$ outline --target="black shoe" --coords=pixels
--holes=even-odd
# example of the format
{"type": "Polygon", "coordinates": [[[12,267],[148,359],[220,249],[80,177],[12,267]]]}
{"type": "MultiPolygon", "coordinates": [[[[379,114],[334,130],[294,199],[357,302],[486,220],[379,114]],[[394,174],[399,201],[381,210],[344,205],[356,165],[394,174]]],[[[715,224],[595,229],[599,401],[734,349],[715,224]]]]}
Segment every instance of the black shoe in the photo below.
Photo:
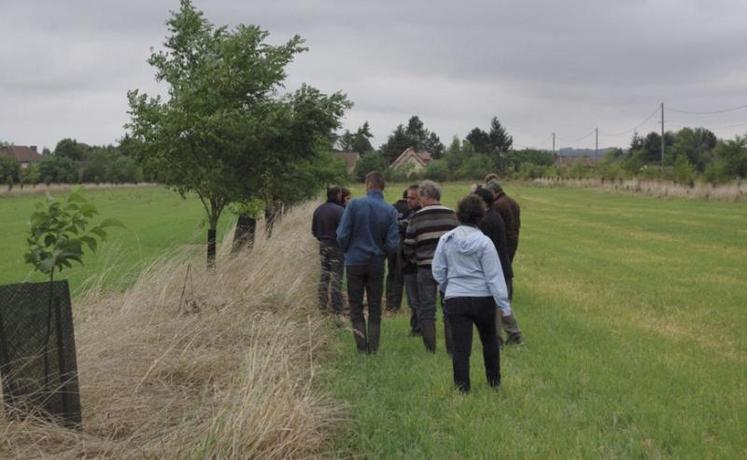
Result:
{"type": "Polygon", "coordinates": [[[517,335],[513,336],[509,336],[504,344],[509,345],[519,345],[523,344],[523,337],[520,335],[517,335]]]}

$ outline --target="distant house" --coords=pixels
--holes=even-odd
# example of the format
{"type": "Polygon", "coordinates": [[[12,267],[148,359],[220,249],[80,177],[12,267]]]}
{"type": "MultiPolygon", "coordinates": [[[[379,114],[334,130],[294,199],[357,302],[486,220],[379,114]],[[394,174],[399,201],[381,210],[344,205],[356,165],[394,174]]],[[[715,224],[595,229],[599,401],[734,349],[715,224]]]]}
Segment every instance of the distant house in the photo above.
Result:
{"type": "Polygon", "coordinates": [[[0,147],[0,155],[6,156],[14,159],[19,163],[21,168],[26,168],[31,164],[41,161],[43,157],[37,152],[37,146],[20,146],[12,145],[14,146],[0,147]]]}
{"type": "Polygon", "coordinates": [[[348,151],[333,151],[332,154],[335,157],[342,159],[345,163],[348,174],[352,174],[357,164],[360,159],[360,155],[358,152],[348,151]]]}
{"type": "Polygon", "coordinates": [[[425,169],[428,164],[432,161],[432,156],[430,152],[422,150],[418,151],[411,147],[404,150],[390,166],[393,169],[409,168],[413,172],[419,172],[425,169]]]}

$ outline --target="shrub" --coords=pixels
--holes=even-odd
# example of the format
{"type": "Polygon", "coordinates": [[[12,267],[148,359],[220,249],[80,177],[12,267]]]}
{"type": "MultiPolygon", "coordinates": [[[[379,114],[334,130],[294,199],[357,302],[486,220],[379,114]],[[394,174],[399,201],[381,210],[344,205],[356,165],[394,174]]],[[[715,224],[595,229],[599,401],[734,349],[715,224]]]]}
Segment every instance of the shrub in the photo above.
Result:
{"type": "Polygon", "coordinates": [[[40,181],[46,184],[55,183],[77,183],[79,179],[76,163],[68,158],[55,155],[46,156],[39,164],[40,176],[40,181]]]}
{"type": "Polygon", "coordinates": [[[354,173],[354,178],[358,181],[363,181],[368,173],[375,170],[382,172],[387,171],[388,163],[384,155],[378,152],[362,155],[355,168],[354,173]]]}
{"type": "Polygon", "coordinates": [[[457,171],[456,178],[463,179],[483,179],[487,173],[493,171],[495,168],[495,163],[494,159],[487,155],[477,154],[466,159],[457,171]]]}
{"type": "Polygon", "coordinates": [[[450,172],[449,167],[448,160],[442,159],[432,161],[428,164],[423,173],[423,177],[434,181],[441,182],[448,180],[450,177],[450,172]]]}
{"type": "Polygon", "coordinates": [[[673,177],[675,182],[682,184],[692,185],[696,176],[696,172],[694,167],[689,161],[686,155],[682,154],[676,158],[673,170],[673,177]]]}

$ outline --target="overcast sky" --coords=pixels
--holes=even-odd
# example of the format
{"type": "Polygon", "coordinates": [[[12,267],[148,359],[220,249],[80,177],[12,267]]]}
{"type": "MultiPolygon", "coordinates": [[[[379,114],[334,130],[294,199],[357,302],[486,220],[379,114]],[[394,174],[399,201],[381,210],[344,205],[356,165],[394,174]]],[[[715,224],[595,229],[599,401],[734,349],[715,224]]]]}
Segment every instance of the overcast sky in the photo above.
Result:
{"type": "MultiPolygon", "coordinates": [[[[345,117],[345,127],[353,130],[368,119],[378,147],[395,127],[415,114],[448,145],[453,135],[464,137],[475,125],[487,129],[490,118],[496,115],[514,138],[515,146],[551,148],[551,132],[557,132],[557,147],[594,148],[594,127],[599,128],[601,146],[627,146],[635,127],[642,133],[660,129],[659,102],[665,102],[666,129],[704,125],[722,138],[747,133],[747,109],[723,111],[747,105],[747,0],[630,0],[622,1],[578,0],[450,1],[194,0],[213,24],[256,24],[271,32],[270,42],[279,43],[297,33],[307,40],[310,51],[300,55],[288,69],[287,89],[294,90],[304,81],[327,92],[343,90],[355,104],[345,117]],[[717,114],[688,114],[674,111],[694,112],[725,111],[717,114]]],[[[151,93],[159,91],[146,60],[151,46],[159,47],[164,39],[169,11],[178,8],[178,0],[0,0],[0,140],[53,147],[60,138],[71,137],[90,144],[113,143],[124,134],[123,124],[127,121],[126,90],[139,88],[151,93]]]]}

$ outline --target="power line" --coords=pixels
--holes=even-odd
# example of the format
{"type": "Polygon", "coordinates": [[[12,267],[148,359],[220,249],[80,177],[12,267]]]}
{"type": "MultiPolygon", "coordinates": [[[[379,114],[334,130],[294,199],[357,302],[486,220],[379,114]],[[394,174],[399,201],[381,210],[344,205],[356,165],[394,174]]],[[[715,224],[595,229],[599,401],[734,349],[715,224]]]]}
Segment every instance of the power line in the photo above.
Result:
{"type": "Polygon", "coordinates": [[[613,137],[622,135],[637,131],[641,127],[649,121],[661,110],[658,106],[653,112],[640,123],[633,128],[623,131],[615,133],[600,133],[606,137],[613,137]]]}
{"type": "Polygon", "coordinates": [[[673,112],[682,114],[693,115],[711,115],[732,112],[747,108],[747,105],[742,105],[737,107],[731,108],[712,111],[705,111],[701,112],[693,111],[688,111],[679,109],[669,108],[666,110],[673,112]]]}
{"type": "Polygon", "coordinates": [[[565,140],[560,138],[557,139],[559,140],[568,143],[572,143],[580,141],[585,139],[595,133],[596,129],[597,128],[594,128],[587,134],[583,136],[576,139],[565,140]]]}

